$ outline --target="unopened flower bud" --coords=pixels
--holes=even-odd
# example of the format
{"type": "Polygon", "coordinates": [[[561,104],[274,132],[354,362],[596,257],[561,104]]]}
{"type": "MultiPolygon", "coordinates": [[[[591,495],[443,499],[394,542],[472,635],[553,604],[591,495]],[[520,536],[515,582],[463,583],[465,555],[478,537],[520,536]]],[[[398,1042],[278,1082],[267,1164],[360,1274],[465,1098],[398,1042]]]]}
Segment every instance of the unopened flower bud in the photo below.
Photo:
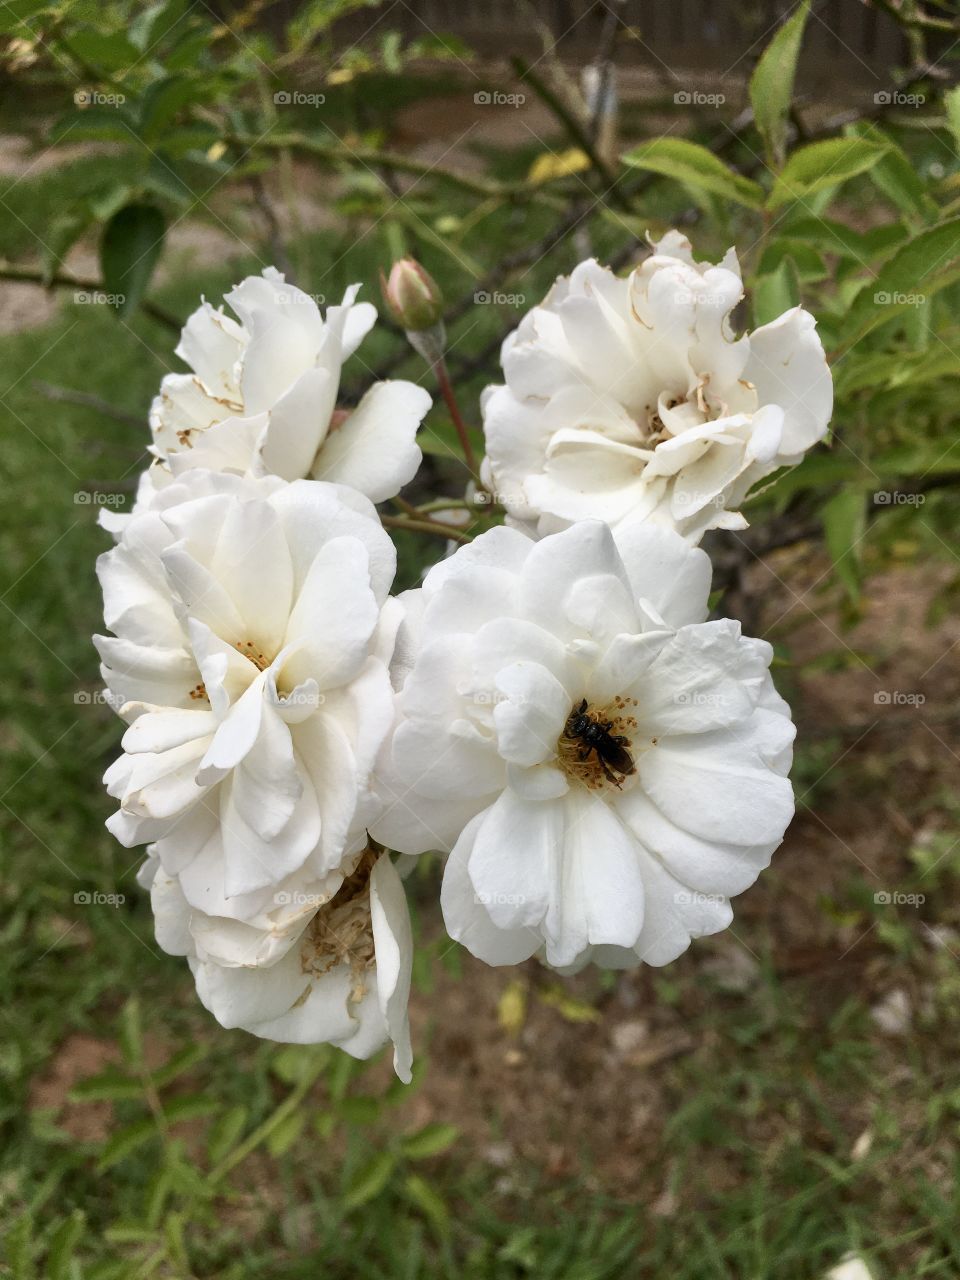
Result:
{"type": "Polygon", "coordinates": [[[417,261],[411,258],[403,258],[393,263],[388,281],[381,271],[381,284],[384,301],[397,321],[408,334],[436,328],[442,321],[443,309],[443,298],[437,283],[417,261]]]}

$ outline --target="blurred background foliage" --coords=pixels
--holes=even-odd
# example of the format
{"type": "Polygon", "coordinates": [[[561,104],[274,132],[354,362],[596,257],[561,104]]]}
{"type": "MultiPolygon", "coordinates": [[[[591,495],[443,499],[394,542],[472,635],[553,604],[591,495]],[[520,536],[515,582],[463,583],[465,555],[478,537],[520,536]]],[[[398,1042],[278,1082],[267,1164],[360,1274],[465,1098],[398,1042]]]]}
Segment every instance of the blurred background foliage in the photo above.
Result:
{"type": "MultiPolygon", "coordinates": [[[[956,798],[958,382],[960,370],[960,92],[954,86],[960,28],[953,4],[915,0],[673,8],[683,59],[659,33],[663,4],[490,6],[486,22],[441,5],[328,0],[289,5],[8,0],[0,7],[0,370],[4,643],[0,1043],[0,1274],[18,1277],[345,1276],[811,1278],[856,1254],[875,1278],[958,1275],[960,810],[956,798]],[[101,624],[92,563],[105,544],[95,511],[127,502],[145,458],[146,411],[189,311],[269,262],[328,303],[406,251],[425,262],[446,292],[450,367],[480,448],[476,394],[497,376],[498,344],[559,273],[590,252],[624,271],[669,226],[685,228],[701,258],[738,246],[748,290],[738,328],[764,322],[799,300],[818,317],[838,398],[830,441],[750,500],[748,534],[713,539],[719,606],[778,645],[778,679],[798,711],[800,816],[773,868],[740,903],[731,936],[703,941],[668,970],[558,982],[532,965],[519,976],[484,970],[445,941],[436,908],[437,864],[423,858],[411,885],[422,938],[413,1002],[419,1065],[410,1089],[336,1052],[271,1047],[210,1025],[181,963],[159,954],[131,858],[107,837],[98,775],[116,749],[117,723],[101,700],[90,633],[101,624]],[[688,57],[688,44],[743,12],[743,38],[713,32],[719,54],[688,57]],[[874,25],[841,28],[854,8],[874,25]]],[[[429,465],[404,498],[461,497],[467,476],[441,405],[422,434],[429,465]]],[[[346,403],[374,376],[427,376],[397,330],[383,322],[348,368],[346,403]]],[[[402,531],[400,586],[414,584],[443,544],[402,531]]]]}

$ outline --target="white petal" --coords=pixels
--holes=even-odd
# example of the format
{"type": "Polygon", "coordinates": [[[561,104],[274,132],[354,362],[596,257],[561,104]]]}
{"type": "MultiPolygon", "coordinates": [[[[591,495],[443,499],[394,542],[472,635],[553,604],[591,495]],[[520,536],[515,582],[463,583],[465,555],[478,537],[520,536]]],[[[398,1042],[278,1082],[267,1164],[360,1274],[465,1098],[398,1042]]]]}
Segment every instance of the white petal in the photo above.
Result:
{"type": "Polygon", "coordinates": [[[417,429],[430,407],[431,399],[425,389],[407,381],[377,383],[368,391],[346,421],[326,437],[312,472],[315,478],[352,486],[377,503],[396,495],[416,474],[422,458],[421,451],[416,442],[417,429]]]}

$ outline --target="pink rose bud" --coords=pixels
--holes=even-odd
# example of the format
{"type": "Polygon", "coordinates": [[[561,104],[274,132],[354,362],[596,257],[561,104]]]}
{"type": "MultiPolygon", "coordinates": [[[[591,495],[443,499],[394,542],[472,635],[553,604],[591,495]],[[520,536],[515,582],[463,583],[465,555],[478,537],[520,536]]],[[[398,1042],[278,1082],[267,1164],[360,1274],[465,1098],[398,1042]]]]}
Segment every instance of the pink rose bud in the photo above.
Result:
{"type": "Polygon", "coordinates": [[[393,263],[388,281],[380,272],[381,285],[384,301],[399,324],[410,334],[434,328],[442,322],[443,308],[443,299],[438,285],[425,269],[413,258],[403,258],[393,263]]]}

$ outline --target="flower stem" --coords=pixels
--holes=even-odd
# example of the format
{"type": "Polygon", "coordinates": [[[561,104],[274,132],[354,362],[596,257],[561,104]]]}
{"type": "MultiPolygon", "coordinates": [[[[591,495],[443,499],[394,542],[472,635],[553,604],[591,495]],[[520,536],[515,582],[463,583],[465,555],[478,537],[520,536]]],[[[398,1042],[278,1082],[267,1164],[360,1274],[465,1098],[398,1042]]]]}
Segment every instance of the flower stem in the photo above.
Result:
{"type": "Polygon", "coordinates": [[[444,358],[442,354],[434,363],[434,370],[441,393],[449,411],[461,445],[467,466],[475,478],[479,479],[478,465],[470,441],[468,428],[460,412],[444,358]]]}
{"type": "Polygon", "coordinates": [[[417,519],[398,516],[390,516],[382,515],[381,522],[385,527],[431,534],[462,543],[468,543],[472,540],[471,536],[454,526],[431,520],[427,518],[417,519]]]}

